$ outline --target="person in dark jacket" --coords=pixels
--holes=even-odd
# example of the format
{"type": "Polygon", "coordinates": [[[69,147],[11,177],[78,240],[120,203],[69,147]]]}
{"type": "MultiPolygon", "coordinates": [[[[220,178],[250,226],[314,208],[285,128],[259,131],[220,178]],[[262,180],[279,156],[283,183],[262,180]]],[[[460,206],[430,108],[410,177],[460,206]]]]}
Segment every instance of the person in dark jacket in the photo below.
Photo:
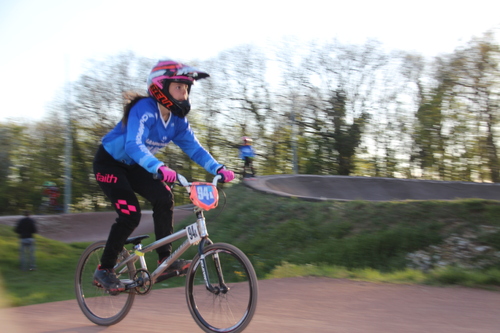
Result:
{"type": "Polygon", "coordinates": [[[36,270],[35,259],[35,240],[33,235],[38,232],[35,220],[30,217],[30,211],[24,211],[24,217],[18,221],[14,230],[20,237],[20,262],[22,270],[36,270]]]}

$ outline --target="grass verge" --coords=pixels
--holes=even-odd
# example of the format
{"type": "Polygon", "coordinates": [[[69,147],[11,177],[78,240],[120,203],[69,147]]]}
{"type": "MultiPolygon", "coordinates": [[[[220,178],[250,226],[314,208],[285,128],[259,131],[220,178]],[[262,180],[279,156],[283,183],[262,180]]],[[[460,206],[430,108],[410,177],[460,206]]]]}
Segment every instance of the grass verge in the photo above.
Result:
{"type": "Polygon", "coordinates": [[[419,284],[439,286],[456,285],[493,290],[499,290],[500,282],[500,269],[492,268],[481,271],[468,270],[455,267],[448,267],[425,273],[421,271],[412,269],[406,269],[398,271],[388,272],[382,272],[371,268],[355,269],[348,269],[341,267],[308,264],[306,265],[297,265],[285,262],[274,268],[270,273],[265,276],[266,279],[311,276],[324,277],[386,283],[407,284],[419,284]]]}

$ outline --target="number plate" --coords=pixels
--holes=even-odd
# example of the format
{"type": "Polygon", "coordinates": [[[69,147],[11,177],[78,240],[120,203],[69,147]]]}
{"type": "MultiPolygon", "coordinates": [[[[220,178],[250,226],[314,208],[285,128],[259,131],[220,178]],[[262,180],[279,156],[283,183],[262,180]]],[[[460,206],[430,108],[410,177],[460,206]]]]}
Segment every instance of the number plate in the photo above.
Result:
{"type": "Polygon", "coordinates": [[[197,244],[201,239],[201,237],[198,231],[198,227],[197,223],[194,223],[186,227],[187,233],[187,237],[190,243],[193,244],[197,244]]]}
{"type": "Polygon", "coordinates": [[[216,208],[218,203],[218,190],[212,183],[193,182],[191,186],[190,194],[190,198],[193,203],[197,206],[207,211],[216,208]]]}

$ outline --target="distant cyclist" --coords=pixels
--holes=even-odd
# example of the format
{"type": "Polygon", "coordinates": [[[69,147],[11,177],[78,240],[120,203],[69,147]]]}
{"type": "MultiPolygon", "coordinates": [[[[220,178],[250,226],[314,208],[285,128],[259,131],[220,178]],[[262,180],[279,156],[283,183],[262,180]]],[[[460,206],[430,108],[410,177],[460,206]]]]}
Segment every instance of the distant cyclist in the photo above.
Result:
{"type": "MultiPolygon", "coordinates": [[[[103,137],[102,142],[94,158],[94,173],[97,181],[103,191],[110,200],[118,215],[116,222],[112,225],[100,264],[94,274],[94,281],[110,291],[123,291],[125,288],[122,282],[117,278],[113,269],[126,240],[138,225],[141,217],[141,209],[135,192],[152,203],[154,226],[156,240],[173,234],[173,211],[174,207],[173,196],[169,188],[152,178],[152,174],[161,174],[163,182],[176,182],[177,173],[153,155],[171,142],[177,145],[194,161],[214,175],[220,174],[224,182],[229,182],[234,179],[234,173],[219,163],[204,149],[196,138],[186,117],[191,107],[189,97],[191,86],[197,80],[209,77],[209,74],[192,67],[170,60],[161,60],[154,66],[147,79],[148,96],[132,96],[129,103],[125,105],[123,117],[116,127],[103,137]]],[[[191,262],[179,259],[163,273],[167,275],[177,271],[178,275],[185,274],[191,262]]],[[[159,264],[171,254],[172,245],[168,244],[157,249],[159,264]]]]}
{"type": "Polygon", "coordinates": [[[253,165],[253,158],[255,157],[255,153],[253,148],[252,145],[253,140],[250,138],[246,136],[242,137],[242,144],[239,148],[239,157],[244,161],[243,176],[244,178],[249,176],[254,178],[255,174],[255,173],[253,165]],[[247,168],[249,169],[251,173],[247,175],[247,168]]]}

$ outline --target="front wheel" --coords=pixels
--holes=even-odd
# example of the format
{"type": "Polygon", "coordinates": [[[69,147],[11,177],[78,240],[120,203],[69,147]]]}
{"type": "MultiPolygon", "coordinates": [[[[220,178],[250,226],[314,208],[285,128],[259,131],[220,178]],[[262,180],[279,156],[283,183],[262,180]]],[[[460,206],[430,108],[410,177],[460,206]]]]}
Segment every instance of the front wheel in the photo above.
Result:
{"type": "MultiPolygon", "coordinates": [[[[132,306],[135,296],[134,291],[124,292],[114,295],[107,292],[101,287],[94,283],[94,272],[99,264],[106,242],[101,241],[89,245],[81,256],[77,266],[75,277],[75,291],[78,304],[85,316],[92,322],[98,325],[108,326],[120,322],[128,313],[132,306]]],[[[117,272],[117,276],[121,279],[132,279],[135,272],[135,268],[133,264],[128,264],[127,270],[120,276],[117,272]]],[[[128,252],[124,249],[118,258],[118,262],[129,256],[128,252]]]]}
{"type": "Polygon", "coordinates": [[[205,247],[203,251],[210,288],[206,287],[202,265],[199,253],[195,256],[187,273],[186,282],[186,296],[189,309],[196,323],[206,332],[230,332],[234,333],[243,331],[250,322],[255,312],[258,295],[258,281],[252,264],[243,252],[234,246],[226,243],[217,243],[205,247]]]}

